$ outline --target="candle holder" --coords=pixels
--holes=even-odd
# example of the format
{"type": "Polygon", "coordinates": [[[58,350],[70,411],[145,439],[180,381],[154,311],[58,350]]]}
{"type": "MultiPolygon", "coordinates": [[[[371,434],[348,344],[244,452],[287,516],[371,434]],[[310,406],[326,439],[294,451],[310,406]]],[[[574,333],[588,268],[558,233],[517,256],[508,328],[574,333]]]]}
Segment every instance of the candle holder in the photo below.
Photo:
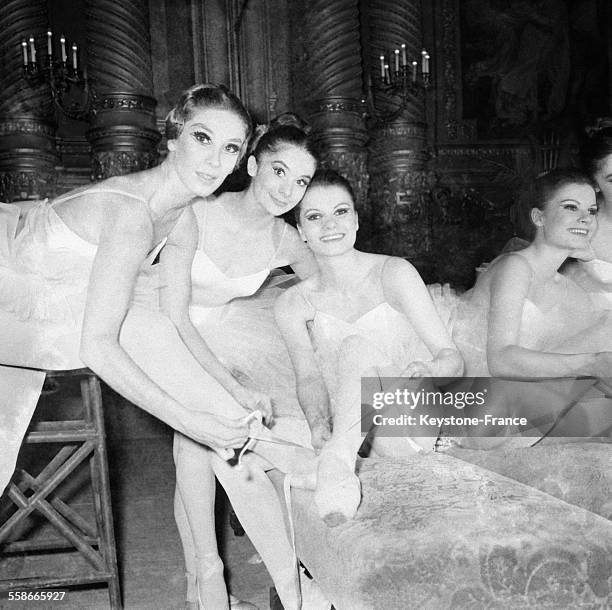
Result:
{"type": "MultiPolygon", "coordinates": [[[[50,52],[44,55],[36,53],[33,38],[30,38],[29,47],[23,41],[23,59],[22,74],[27,83],[32,87],[45,84],[49,85],[54,103],[57,109],[71,119],[82,121],[90,121],[96,113],[96,94],[91,82],[78,66],[76,45],[72,45],[72,64],[69,63],[65,48],[65,41],[62,36],[62,59],[55,59],[50,52]],[[30,49],[30,54],[26,53],[30,49]]],[[[47,50],[51,50],[50,34],[47,50]]]]}
{"type": "Polygon", "coordinates": [[[391,123],[403,113],[412,98],[418,95],[422,95],[431,88],[432,84],[430,69],[430,57],[426,50],[422,52],[421,69],[418,69],[417,61],[406,62],[404,45],[402,45],[403,65],[399,64],[399,50],[395,50],[395,69],[390,71],[390,65],[385,62],[385,55],[380,55],[380,75],[373,78],[368,78],[367,85],[366,104],[367,114],[379,123],[391,123]],[[399,100],[395,109],[391,110],[382,110],[376,107],[374,97],[376,93],[381,93],[390,98],[395,98],[399,100]]]}

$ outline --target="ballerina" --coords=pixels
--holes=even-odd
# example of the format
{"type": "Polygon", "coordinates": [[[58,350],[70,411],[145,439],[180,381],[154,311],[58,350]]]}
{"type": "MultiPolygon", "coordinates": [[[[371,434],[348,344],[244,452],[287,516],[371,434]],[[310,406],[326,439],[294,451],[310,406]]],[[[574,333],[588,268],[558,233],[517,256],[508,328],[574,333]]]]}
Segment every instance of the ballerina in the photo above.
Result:
{"type": "MultiPolygon", "coordinates": [[[[163,390],[152,376],[146,374],[132,356],[130,343],[136,344],[147,330],[131,306],[141,292],[140,279],[159,253],[169,249],[186,253],[176,260],[175,274],[188,282],[188,272],[197,237],[195,218],[190,206],[196,196],[206,197],[217,189],[243,156],[251,129],[250,117],[241,102],[223,86],[197,85],[184,92],[167,119],[168,155],[161,165],[139,173],[116,177],[72,191],[51,201],[42,201],[27,212],[22,227],[18,227],[19,207],[2,204],[3,241],[0,250],[0,323],[4,331],[0,343],[0,362],[5,365],[61,369],[88,366],[121,395],[194,440],[219,448],[240,447],[248,437],[248,427],[243,421],[195,408],[163,390]]],[[[248,409],[266,409],[266,396],[243,386],[217,362],[195,331],[181,335],[169,333],[154,341],[155,349],[163,352],[167,347],[162,341],[187,342],[190,350],[199,354],[202,365],[248,409]]],[[[3,424],[12,425],[8,436],[15,439],[11,452],[4,452],[3,476],[10,477],[16,452],[35,405],[35,400],[17,406],[7,397],[18,390],[13,387],[3,393],[3,424]]],[[[5,379],[13,373],[4,369],[5,379]]]]}
{"type": "MultiPolygon", "coordinates": [[[[162,306],[171,314],[185,311],[184,302],[190,302],[190,317],[196,329],[223,366],[246,385],[271,396],[274,409],[274,421],[269,424],[277,437],[304,447],[302,453],[310,452],[310,433],[295,397],[295,382],[287,353],[272,316],[272,304],[288,276],[267,277],[273,269],[290,265],[300,278],[310,276],[316,268],[314,258],[293,227],[279,217],[293,208],[301,199],[315,171],[316,163],[309,127],[298,116],[287,113],[276,118],[267,126],[260,126],[247,154],[248,188],[239,192],[226,192],[214,198],[199,199],[193,207],[198,223],[198,243],[191,269],[191,296],[173,273],[174,265],[169,257],[161,263],[162,306]]],[[[188,585],[187,600],[192,606],[198,602],[206,608],[220,609],[227,606],[228,595],[223,577],[223,564],[217,552],[214,516],[215,484],[213,472],[223,486],[242,525],[267,567],[283,605],[287,610],[300,607],[300,592],[292,545],[284,527],[283,509],[275,489],[265,471],[275,465],[285,469],[290,467],[282,454],[292,451],[276,444],[263,449],[267,462],[250,460],[248,477],[204,446],[177,432],[174,445],[177,480],[175,499],[175,515],[184,550],[188,585]]],[[[248,607],[231,596],[230,608],[248,607]]],[[[304,592],[313,585],[305,581],[304,592]]],[[[254,446],[253,451],[261,453],[261,447],[254,446]]],[[[185,379],[178,370],[175,375],[185,379]]]]}
{"type": "MultiPolygon", "coordinates": [[[[469,376],[495,376],[509,379],[564,378],[568,380],[505,385],[513,392],[512,397],[502,388],[497,407],[522,412],[531,419],[541,419],[548,430],[562,409],[580,399],[596,382],[610,376],[612,361],[612,335],[609,312],[599,310],[584,289],[558,271],[571,254],[588,251],[590,240],[597,229],[597,205],[593,185],[588,176],[578,170],[552,170],[536,179],[526,200],[534,234],[531,243],[522,250],[501,255],[487,266],[472,289],[461,298],[454,323],[453,336],[465,358],[469,376]],[[589,375],[594,379],[575,379],[589,375]]],[[[529,443],[537,441],[541,434],[537,434],[529,443]]]]}
{"type": "MultiPolygon", "coordinates": [[[[298,397],[312,431],[312,442],[319,454],[315,500],[320,515],[331,527],[353,517],[360,502],[360,485],[354,471],[357,452],[363,440],[361,436],[361,377],[452,377],[462,373],[462,359],[437,313],[427,290],[418,273],[410,263],[400,258],[361,252],[354,248],[358,223],[352,188],[346,179],[331,170],[317,172],[296,213],[300,234],[313,253],[319,268],[314,275],[283,293],[275,304],[275,315],[296,372],[298,397]]],[[[402,439],[384,439],[401,441],[401,451],[410,451],[434,448],[431,439],[402,439]]]]}

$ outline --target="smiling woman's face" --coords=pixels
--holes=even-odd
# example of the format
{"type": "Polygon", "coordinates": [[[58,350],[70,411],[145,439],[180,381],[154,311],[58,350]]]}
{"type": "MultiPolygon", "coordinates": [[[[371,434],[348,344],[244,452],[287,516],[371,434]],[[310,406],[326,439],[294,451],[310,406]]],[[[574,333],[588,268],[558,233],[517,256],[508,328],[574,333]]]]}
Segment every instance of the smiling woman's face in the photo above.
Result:
{"type": "Polygon", "coordinates": [[[543,211],[535,207],[532,211],[532,218],[537,227],[541,228],[542,234],[548,244],[571,249],[581,249],[587,247],[597,226],[597,205],[595,191],[590,185],[570,183],[562,186],[555,190],[547,200],[543,211]]]}
{"type": "Polygon", "coordinates": [[[307,241],[308,245],[315,253],[329,256],[343,253],[351,249],[354,245],[358,228],[358,220],[353,200],[347,190],[339,185],[313,185],[306,193],[301,203],[298,228],[302,237],[307,241]]]}
{"type": "Polygon", "coordinates": [[[258,162],[253,155],[249,158],[247,168],[252,180],[252,187],[255,198],[262,207],[269,213],[275,216],[282,215],[296,206],[302,199],[316,169],[316,162],[312,155],[302,147],[287,144],[274,151],[267,151],[261,154],[258,162]]]}
{"type": "Polygon", "coordinates": [[[178,137],[168,142],[168,148],[174,156],[174,166],[181,180],[190,191],[199,196],[206,197],[212,194],[235,168],[238,162],[245,143],[247,129],[242,119],[231,111],[219,108],[202,108],[194,111],[192,116],[184,125],[178,137]]]}

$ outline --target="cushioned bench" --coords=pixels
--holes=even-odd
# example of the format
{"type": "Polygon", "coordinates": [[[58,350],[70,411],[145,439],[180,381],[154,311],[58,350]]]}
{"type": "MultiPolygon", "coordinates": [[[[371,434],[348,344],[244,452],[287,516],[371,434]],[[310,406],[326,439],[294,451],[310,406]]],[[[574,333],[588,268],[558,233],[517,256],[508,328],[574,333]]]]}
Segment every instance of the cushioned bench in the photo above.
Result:
{"type": "MultiPolygon", "coordinates": [[[[612,522],[601,515],[609,514],[612,445],[582,444],[560,448],[540,447],[516,450],[516,455],[497,456],[493,465],[525,480],[521,482],[451,455],[441,454],[414,455],[404,460],[363,459],[357,464],[364,495],[356,519],[335,528],[328,528],[317,515],[310,491],[292,490],[297,553],[337,610],[381,609],[504,608],[550,608],[609,607],[612,597],[612,522]],[[600,514],[569,503],[579,492],[581,483],[583,491],[590,488],[593,496],[581,500],[600,514]],[[543,490],[555,491],[559,498],[525,483],[532,475],[543,490]],[[569,482],[578,475],[583,481],[569,482]],[[509,466],[516,459],[515,472],[509,466]]],[[[482,460],[493,458],[493,452],[473,452],[482,460]]]]}

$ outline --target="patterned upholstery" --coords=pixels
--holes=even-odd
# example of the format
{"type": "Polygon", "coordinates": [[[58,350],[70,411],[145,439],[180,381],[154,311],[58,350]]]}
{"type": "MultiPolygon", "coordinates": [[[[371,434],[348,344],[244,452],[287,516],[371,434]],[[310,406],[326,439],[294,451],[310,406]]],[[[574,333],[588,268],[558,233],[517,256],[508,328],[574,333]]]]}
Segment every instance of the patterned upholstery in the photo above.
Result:
{"type": "MultiPolygon", "coordinates": [[[[610,446],[571,447],[574,457],[568,457],[562,448],[543,448],[530,476],[541,480],[541,486],[564,496],[564,500],[482,467],[446,454],[419,454],[402,460],[362,459],[358,466],[364,494],[356,519],[335,528],[328,528],[315,512],[310,491],[293,490],[293,510],[298,555],[338,610],[382,609],[503,608],[548,608],[609,607],[612,602],[612,523],[598,514],[567,503],[580,493],[580,487],[565,486],[563,472],[570,478],[589,472],[589,462],[597,470],[607,462],[607,472],[591,477],[581,490],[610,489],[610,446]],[[546,453],[551,461],[546,469],[543,458],[546,453]],[[556,473],[547,479],[546,473],[556,473]]],[[[506,469],[529,480],[522,466],[533,460],[521,455],[515,469],[506,469]]],[[[596,508],[600,514],[610,512],[603,497],[585,504],[596,508]]],[[[491,465],[501,469],[508,456],[491,465]]]]}

